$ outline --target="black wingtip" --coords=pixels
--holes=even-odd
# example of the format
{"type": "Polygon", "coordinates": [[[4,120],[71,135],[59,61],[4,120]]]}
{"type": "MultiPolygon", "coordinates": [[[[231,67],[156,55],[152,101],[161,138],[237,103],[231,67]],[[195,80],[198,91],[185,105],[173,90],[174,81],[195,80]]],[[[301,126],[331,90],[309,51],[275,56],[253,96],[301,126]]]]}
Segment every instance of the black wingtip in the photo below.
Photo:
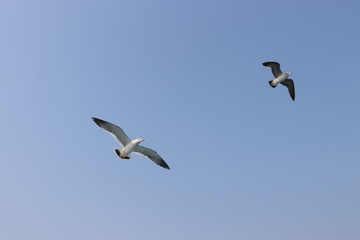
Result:
{"type": "Polygon", "coordinates": [[[262,63],[263,66],[267,66],[268,67],[274,64],[280,64],[278,62],[268,61],[270,62],[266,62],[262,63]]]}
{"type": "Polygon", "coordinates": [[[295,100],[295,89],[294,92],[290,94],[291,97],[294,102],[295,100]]]}
{"type": "Polygon", "coordinates": [[[101,124],[108,123],[106,121],[93,117],[92,118],[92,119],[97,125],[101,127],[101,124]]]}
{"type": "Polygon", "coordinates": [[[166,162],[162,159],[162,162],[160,166],[168,170],[170,170],[170,168],[166,162]]]}
{"type": "Polygon", "coordinates": [[[115,149],[116,154],[120,157],[121,156],[120,153],[119,149],[115,149]]]}
{"type": "Polygon", "coordinates": [[[92,119],[94,122],[103,121],[103,120],[93,117],[92,118],[92,119]]]}
{"type": "Polygon", "coordinates": [[[294,102],[295,100],[295,92],[291,93],[290,94],[291,98],[294,102]]]}
{"type": "Polygon", "coordinates": [[[162,165],[159,165],[162,167],[166,169],[170,170],[170,168],[164,160],[163,161],[162,165]]]}
{"type": "Polygon", "coordinates": [[[92,118],[92,119],[96,124],[99,120],[100,122],[100,119],[93,117],[92,118]]]}

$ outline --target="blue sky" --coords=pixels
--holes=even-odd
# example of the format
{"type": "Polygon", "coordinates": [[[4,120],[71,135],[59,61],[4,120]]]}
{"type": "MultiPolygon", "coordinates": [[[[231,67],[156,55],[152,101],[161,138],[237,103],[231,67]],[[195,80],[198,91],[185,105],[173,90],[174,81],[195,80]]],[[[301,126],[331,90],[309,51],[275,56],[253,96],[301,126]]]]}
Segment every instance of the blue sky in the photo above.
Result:
{"type": "Polygon", "coordinates": [[[360,174],[360,129],[358,60],[360,50],[359,1],[205,1],[197,0],[167,1],[163,0],[147,1],[23,1],[0,1],[0,110],[1,114],[0,155],[0,238],[9,240],[32,239],[130,239],[244,239],[259,240],[300,239],[353,240],[360,238],[360,174]],[[171,167],[171,172],[159,167],[143,157],[134,155],[130,161],[119,160],[113,149],[118,147],[117,142],[92,122],[90,117],[97,117],[121,126],[131,138],[145,138],[144,145],[155,149],[171,167]],[[283,71],[293,72],[296,89],[296,102],[292,101],[283,85],[273,89],[267,84],[272,78],[271,70],[262,66],[264,61],[279,61],[283,71]]]}

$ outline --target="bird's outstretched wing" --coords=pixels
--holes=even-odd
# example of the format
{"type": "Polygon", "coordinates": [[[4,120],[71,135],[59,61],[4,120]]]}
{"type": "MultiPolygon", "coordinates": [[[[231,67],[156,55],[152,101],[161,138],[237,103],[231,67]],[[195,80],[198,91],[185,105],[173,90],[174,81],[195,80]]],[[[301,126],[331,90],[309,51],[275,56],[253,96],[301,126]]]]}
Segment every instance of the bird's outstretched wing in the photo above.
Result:
{"type": "Polygon", "coordinates": [[[287,87],[290,95],[293,101],[295,101],[295,88],[294,83],[292,79],[287,79],[282,82],[280,83],[287,87]]]}
{"type": "Polygon", "coordinates": [[[138,145],[138,147],[137,145],[133,151],[133,152],[144,156],[148,158],[158,165],[166,169],[170,169],[166,162],[165,162],[157,152],[149,148],[138,145]]]}
{"type": "Polygon", "coordinates": [[[280,69],[280,64],[276,62],[265,62],[264,61],[263,66],[270,67],[275,78],[279,77],[282,73],[282,71],[280,69]]]}
{"type": "Polygon", "coordinates": [[[113,124],[97,118],[92,117],[93,121],[99,126],[108,132],[112,135],[124,146],[125,146],[131,141],[129,138],[121,128],[113,124]]]}

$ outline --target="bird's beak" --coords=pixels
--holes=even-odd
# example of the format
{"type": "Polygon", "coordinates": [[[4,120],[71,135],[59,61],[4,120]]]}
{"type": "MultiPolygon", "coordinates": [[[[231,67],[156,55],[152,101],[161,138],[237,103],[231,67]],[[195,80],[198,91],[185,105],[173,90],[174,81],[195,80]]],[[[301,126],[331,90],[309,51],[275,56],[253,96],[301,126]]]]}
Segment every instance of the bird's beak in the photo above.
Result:
{"type": "Polygon", "coordinates": [[[141,139],[141,142],[146,141],[143,139],[141,139]]]}

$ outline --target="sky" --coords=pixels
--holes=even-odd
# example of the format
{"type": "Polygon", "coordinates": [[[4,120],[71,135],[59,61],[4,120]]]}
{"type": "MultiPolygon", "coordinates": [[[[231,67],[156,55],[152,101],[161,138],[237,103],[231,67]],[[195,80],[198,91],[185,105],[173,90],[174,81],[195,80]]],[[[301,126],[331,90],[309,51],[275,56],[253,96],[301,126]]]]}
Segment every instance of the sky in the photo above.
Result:
{"type": "Polygon", "coordinates": [[[0,0],[0,145],[0,238],[10,240],[34,239],[38,240],[119,239],[135,240],[150,239],[179,239],[316,240],[360,239],[360,111],[358,62],[360,50],[360,2],[353,0],[305,1],[159,0],[94,1],[76,0],[47,1],[43,0],[0,0]],[[113,150],[120,145],[92,121],[91,116],[119,125],[131,139],[144,138],[142,145],[155,149],[168,164],[172,170],[163,169],[142,156],[133,155],[129,162],[118,158],[113,150]],[[278,61],[285,72],[292,72],[296,90],[296,102],[292,101],[285,87],[270,88],[268,81],[273,79],[270,69],[261,65],[266,61],[278,61]]]}

